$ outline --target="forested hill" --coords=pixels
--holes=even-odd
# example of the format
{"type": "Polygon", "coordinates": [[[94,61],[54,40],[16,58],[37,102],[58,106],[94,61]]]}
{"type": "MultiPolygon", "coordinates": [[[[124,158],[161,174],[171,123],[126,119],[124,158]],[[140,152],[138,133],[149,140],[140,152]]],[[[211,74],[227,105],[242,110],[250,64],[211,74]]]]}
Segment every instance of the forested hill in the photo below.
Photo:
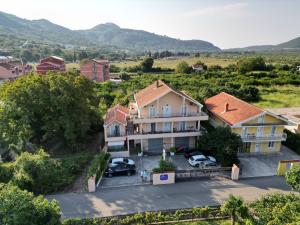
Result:
{"type": "MultiPolygon", "coordinates": [[[[219,48],[208,42],[200,40],[180,40],[140,30],[123,29],[112,23],[101,24],[89,30],[72,30],[52,23],[44,19],[38,20],[31,20],[23,19],[13,15],[2,12],[0,12],[0,35],[11,35],[15,37],[25,39],[29,41],[35,41],[47,43],[80,46],[115,46],[122,49],[127,49],[139,51],[151,50],[152,51],[162,51],[166,50],[173,51],[208,52],[213,52],[220,51],[219,48]]],[[[19,47],[17,46],[9,46],[12,47],[19,47]]]]}

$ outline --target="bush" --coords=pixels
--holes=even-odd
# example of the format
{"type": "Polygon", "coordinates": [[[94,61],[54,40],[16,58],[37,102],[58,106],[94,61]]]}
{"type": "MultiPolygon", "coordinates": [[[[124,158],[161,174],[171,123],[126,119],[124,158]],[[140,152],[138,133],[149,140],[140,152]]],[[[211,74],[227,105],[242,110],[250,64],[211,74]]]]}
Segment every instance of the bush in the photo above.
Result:
{"type": "Polygon", "coordinates": [[[253,57],[251,58],[246,58],[240,59],[237,63],[238,70],[242,73],[258,70],[261,71],[263,71],[267,69],[266,64],[263,58],[261,57],[253,57]]]}
{"type": "Polygon", "coordinates": [[[288,170],[285,175],[286,183],[292,187],[292,189],[293,189],[300,192],[300,166],[294,166],[294,167],[288,170]]]}
{"type": "Polygon", "coordinates": [[[0,183],[7,183],[12,179],[14,170],[14,163],[3,163],[1,164],[0,165],[0,183]]]}
{"type": "Polygon", "coordinates": [[[96,175],[96,180],[98,180],[104,171],[105,171],[110,154],[108,153],[98,153],[94,158],[88,171],[87,178],[89,178],[95,175],[96,175]]]}
{"type": "Polygon", "coordinates": [[[153,169],[153,172],[156,173],[161,173],[171,171],[175,171],[175,166],[171,160],[170,159],[166,159],[166,160],[161,159],[159,163],[159,167],[153,169]]]}
{"type": "Polygon", "coordinates": [[[285,145],[292,150],[299,154],[300,154],[300,134],[296,134],[291,132],[292,131],[286,130],[283,131],[287,134],[287,139],[283,144],[285,145]]]}
{"type": "Polygon", "coordinates": [[[37,154],[33,154],[26,152],[22,153],[17,159],[15,163],[14,175],[12,180],[14,184],[23,189],[39,194],[43,194],[55,192],[72,183],[76,179],[76,175],[83,170],[83,166],[90,160],[91,156],[86,154],[62,158],[63,159],[53,159],[46,153],[41,149],[37,154]]]}
{"type": "Polygon", "coordinates": [[[192,69],[188,64],[187,62],[183,61],[181,62],[177,65],[175,71],[177,72],[175,73],[187,74],[191,72],[192,70],[192,69]]]}
{"type": "Polygon", "coordinates": [[[22,225],[26,224],[35,225],[60,225],[60,209],[57,202],[55,200],[51,201],[46,200],[41,196],[36,197],[31,193],[21,190],[17,187],[12,185],[5,185],[1,184],[0,187],[0,224],[11,225],[22,225]]]}

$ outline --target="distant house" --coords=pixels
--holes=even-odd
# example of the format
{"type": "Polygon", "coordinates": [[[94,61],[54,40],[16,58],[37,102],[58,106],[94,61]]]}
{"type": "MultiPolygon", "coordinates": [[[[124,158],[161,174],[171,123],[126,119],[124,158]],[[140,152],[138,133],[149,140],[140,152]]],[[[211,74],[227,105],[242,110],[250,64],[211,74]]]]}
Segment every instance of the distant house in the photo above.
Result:
{"type": "Polygon", "coordinates": [[[299,71],[300,73],[300,66],[297,66],[297,71],[299,71]]]}
{"type": "Polygon", "coordinates": [[[192,64],[192,69],[196,72],[203,72],[204,70],[204,69],[203,65],[199,64],[194,64],[193,66],[192,64]]]}
{"type": "Polygon", "coordinates": [[[36,70],[38,74],[45,74],[50,71],[56,71],[65,72],[66,70],[65,62],[64,59],[56,56],[51,56],[46,58],[45,58],[41,60],[39,65],[37,65],[36,70]]]}
{"type": "Polygon", "coordinates": [[[13,57],[7,57],[5,60],[4,57],[1,57],[0,62],[0,81],[11,80],[18,78],[20,76],[24,75],[28,73],[32,70],[32,66],[31,66],[27,64],[24,65],[21,60],[12,58],[13,57]]]}
{"type": "Polygon", "coordinates": [[[109,80],[110,80],[109,67],[109,61],[107,60],[99,60],[93,59],[87,61],[80,66],[80,74],[91,80],[92,80],[99,82],[103,82],[109,80]]]}

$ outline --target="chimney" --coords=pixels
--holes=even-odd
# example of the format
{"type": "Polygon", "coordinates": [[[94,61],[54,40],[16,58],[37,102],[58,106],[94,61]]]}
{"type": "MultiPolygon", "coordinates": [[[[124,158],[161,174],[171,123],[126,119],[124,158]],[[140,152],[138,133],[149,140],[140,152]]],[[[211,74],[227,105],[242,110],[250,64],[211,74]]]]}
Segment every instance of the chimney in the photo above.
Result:
{"type": "Polygon", "coordinates": [[[223,113],[225,113],[229,111],[229,103],[227,101],[224,105],[224,109],[223,113]]]}

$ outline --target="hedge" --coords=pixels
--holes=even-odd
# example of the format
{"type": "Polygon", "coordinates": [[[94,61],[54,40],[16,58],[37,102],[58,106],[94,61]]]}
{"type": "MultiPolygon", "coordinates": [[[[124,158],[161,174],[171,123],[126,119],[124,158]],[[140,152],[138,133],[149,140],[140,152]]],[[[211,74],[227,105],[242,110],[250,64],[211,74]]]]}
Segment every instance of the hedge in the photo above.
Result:
{"type": "Polygon", "coordinates": [[[14,170],[14,163],[0,163],[0,183],[7,183],[12,179],[14,170]]]}
{"type": "Polygon", "coordinates": [[[175,171],[176,168],[172,161],[170,159],[166,159],[166,160],[161,159],[159,163],[159,167],[155,168],[153,168],[153,172],[156,173],[161,173],[171,171],[175,171]]]}
{"type": "Polygon", "coordinates": [[[175,221],[200,218],[207,219],[212,219],[218,217],[222,217],[227,218],[228,215],[222,215],[218,207],[209,207],[204,207],[187,209],[173,210],[152,212],[138,213],[130,215],[119,216],[96,218],[90,218],[78,219],[80,218],[72,219],[68,219],[63,221],[63,225],[127,225],[148,224],[160,222],[175,221]]]}
{"type": "Polygon", "coordinates": [[[96,173],[96,180],[100,178],[101,175],[106,168],[108,159],[109,159],[110,155],[109,153],[102,153],[104,152],[97,154],[94,158],[88,171],[87,178],[89,178],[95,175],[96,173]]]}
{"type": "Polygon", "coordinates": [[[300,134],[296,134],[291,132],[292,131],[286,130],[283,131],[287,134],[287,139],[283,144],[292,150],[299,154],[300,154],[300,134]]]}

